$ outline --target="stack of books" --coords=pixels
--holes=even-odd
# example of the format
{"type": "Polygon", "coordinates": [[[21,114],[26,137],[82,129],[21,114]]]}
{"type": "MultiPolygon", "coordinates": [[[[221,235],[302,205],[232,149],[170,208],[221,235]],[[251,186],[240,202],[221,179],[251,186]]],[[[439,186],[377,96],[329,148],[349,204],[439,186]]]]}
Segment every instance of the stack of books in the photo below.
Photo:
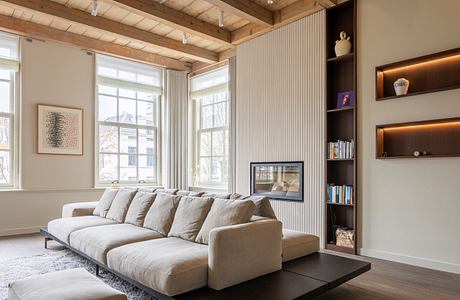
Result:
{"type": "Polygon", "coordinates": [[[337,186],[334,184],[329,184],[328,187],[328,196],[327,202],[330,203],[341,204],[352,205],[354,201],[353,198],[353,187],[350,185],[345,185],[337,186]]]}
{"type": "Polygon", "coordinates": [[[354,142],[353,140],[349,141],[343,141],[339,140],[336,142],[329,142],[327,145],[327,159],[331,160],[338,159],[353,159],[354,157],[354,142]]]}

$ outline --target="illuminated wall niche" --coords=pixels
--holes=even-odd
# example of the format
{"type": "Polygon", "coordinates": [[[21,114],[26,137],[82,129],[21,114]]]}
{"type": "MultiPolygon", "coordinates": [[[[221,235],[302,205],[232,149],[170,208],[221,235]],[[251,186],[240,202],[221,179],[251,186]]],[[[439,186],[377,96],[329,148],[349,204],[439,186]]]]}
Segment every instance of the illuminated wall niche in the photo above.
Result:
{"type": "Polygon", "coordinates": [[[411,59],[394,63],[376,67],[376,101],[398,98],[420,94],[429,93],[446,90],[460,88],[460,48],[450,50],[441,52],[411,59]],[[398,78],[405,78],[410,81],[409,90],[407,95],[400,96],[396,96],[394,89],[393,84],[398,78]]]}

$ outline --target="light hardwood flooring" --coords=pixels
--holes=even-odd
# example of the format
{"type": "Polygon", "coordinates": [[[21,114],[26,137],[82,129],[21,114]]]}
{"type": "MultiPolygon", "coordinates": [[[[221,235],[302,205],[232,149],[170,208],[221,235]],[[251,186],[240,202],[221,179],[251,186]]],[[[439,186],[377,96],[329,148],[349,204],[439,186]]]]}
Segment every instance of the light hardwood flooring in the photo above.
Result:
{"type": "MultiPolygon", "coordinates": [[[[387,300],[391,299],[404,300],[460,300],[460,275],[432,270],[383,260],[359,256],[343,255],[345,256],[372,262],[372,270],[338,287],[319,297],[314,300],[334,300],[338,299],[355,300],[387,300]]],[[[2,259],[8,259],[43,254],[52,251],[59,251],[64,248],[51,240],[49,243],[49,249],[44,249],[44,242],[43,237],[38,234],[26,235],[0,238],[0,266],[2,259]]]]}

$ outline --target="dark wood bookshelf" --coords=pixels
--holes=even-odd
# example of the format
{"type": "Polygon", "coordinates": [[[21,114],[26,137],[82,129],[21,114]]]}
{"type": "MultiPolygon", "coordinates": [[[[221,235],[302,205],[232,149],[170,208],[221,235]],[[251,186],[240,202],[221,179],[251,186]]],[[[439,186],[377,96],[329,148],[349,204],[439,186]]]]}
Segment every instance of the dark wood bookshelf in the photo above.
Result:
{"type": "Polygon", "coordinates": [[[460,48],[457,48],[440,52],[376,67],[376,101],[393,99],[447,90],[460,88],[460,59],[460,48]],[[394,89],[393,84],[398,78],[405,78],[410,81],[408,93],[406,95],[396,96],[394,89]]]}
{"type": "Polygon", "coordinates": [[[441,119],[380,125],[376,125],[376,158],[381,159],[412,158],[458,157],[460,157],[460,117],[454,118],[441,119]],[[413,151],[418,151],[422,154],[416,157],[413,151]],[[422,155],[425,150],[426,154],[422,155]]]}
{"type": "Polygon", "coordinates": [[[325,224],[326,230],[325,249],[353,254],[357,253],[357,171],[356,151],[357,147],[356,137],[357,133],[357,72],[356,63],[357,59],[356,16],[356,0],[350,0],[326,10],[326,50],[327,64],[326,101],[326,142],[347,141],[354,140],[354,158],[348,159],[325,159],[325,168],[326,172],[325,181],[326,198],[325,203],[325,224]],[[353,185],[353,204],[332,203],[327,201],[328,185],[332,183],[336,185],[353,185]],[[354,248],[335,246],[335,230],[339,227],[354,230],[354,248]],[[335,41],[339,39],[340,31],[345,31],[352,41],[352,52],[339,57],[335,57],[335,41]],[[338,92],[354,91],[354,107],[337,108],[337,102],[338,92]]]}

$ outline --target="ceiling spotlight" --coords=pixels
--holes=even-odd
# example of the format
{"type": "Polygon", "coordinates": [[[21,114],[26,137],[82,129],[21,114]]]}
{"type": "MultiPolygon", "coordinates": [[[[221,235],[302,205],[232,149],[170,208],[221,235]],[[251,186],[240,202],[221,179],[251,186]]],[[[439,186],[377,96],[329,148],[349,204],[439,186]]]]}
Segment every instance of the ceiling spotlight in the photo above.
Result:
{"type": "Polygon", "coordinates": [[[274,1],[272,0],[267,0],[267,4],[270,5],[272,5],[274,1]]]}
{"type": "Polygon", "coordinates": [[[219,27],[223,27],[224,25],[224,12],[222,11],[220,11],[219,16],[219,22],[218,20],[219,24],[218,22],[219,27]]]}
{"type": "Polygon", "coordinates": [[[187,36],[185,32],[183,32],[182,35],[182,44],[185,44],[183,45],[187,44],[187,36]]]}
{"type": "Polygon", "coordinates": [[[97,16],[98,6],[98,2],[97,0],[93,0],[92,3],[92,8],[91,15],[93,16],[97,16]]]}

